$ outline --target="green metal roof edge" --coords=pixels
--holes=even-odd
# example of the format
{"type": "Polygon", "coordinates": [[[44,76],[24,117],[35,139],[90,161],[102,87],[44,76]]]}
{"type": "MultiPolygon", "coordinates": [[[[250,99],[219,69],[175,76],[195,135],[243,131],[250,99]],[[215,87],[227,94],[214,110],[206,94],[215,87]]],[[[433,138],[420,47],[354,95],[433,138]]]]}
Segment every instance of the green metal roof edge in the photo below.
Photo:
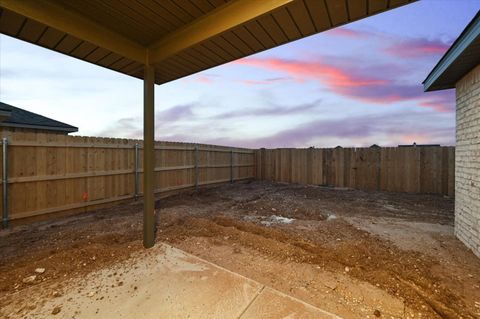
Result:
{"type": "MultiPolygon", "coordinates": [[[[424,91],[430,91],[435,82],[461,54],[480,34],[480,10],[452,45],[432,70],[427,77],[423,82],[424,87],[424,91]]],[[[442,89],[453,88],[455,83],[452,83],[450,87],[446,87],[442,89]]]]}

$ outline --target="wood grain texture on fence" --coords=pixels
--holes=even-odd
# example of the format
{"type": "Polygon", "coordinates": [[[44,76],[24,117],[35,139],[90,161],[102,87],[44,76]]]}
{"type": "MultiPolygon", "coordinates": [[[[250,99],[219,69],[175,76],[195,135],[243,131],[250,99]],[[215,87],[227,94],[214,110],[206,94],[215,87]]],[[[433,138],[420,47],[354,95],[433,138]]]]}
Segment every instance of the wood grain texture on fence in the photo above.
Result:
{"type": "MultiPolygon", "coordinates": [[[[18,129],[11,129],[1,132],[8,140],[8,212],[10,220],[63,212],[82,212],[112,205],[120,201],[131,200],[135,198],[135,144],[139,145],[139,196],[143,191],[143,149],[141,140],[91,137],[71,136],[18,129]]],[[[194,187],[196,180],[200,186],[231,181],[233,172],[233,180],[238,180],[254,178],[254,150],[188,143],[156,142],[155,146],[156,158],[155,169],[156,193],[170,193],[194,187]],[[198,147],[198,161],[195,160],[195,146],[198,147]],[[194,178],[197,170],[199,179],[194,178]]]]}
{"type": "Polygon", "coordinates": [[[398,192],[438,194],[454,196],[454,173],[455,147],[401,147],[343,148],[339,147],[332,149],[318,149],[314,148],[304,149],[263,149],[257,150],[256,163],[256,179],[293,183],[346,187],[364,190],[374,190],[398,192]]]}

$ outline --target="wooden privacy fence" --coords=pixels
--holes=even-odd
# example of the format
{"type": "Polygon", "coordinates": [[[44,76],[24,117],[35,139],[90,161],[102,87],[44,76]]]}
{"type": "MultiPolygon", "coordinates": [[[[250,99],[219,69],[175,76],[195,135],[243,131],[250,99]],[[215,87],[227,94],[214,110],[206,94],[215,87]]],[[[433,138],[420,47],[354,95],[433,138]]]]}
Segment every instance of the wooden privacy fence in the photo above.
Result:
{"type": "MultiPolygon", "coordinates": [[[[254,178],[258,179],[294,183],[324,185],[370,190],[454,195],[454,147],[414,147],[303,149],[264,149],[256,150],[187,143],[155,142],[156,162],[155,169],[156,193],[175,193],[188,188],[194,189],[204,185],[254,178]]],[[[2,178],[1,209],[4,226],[8,221],[59,213],[72,213],[92,210],[141,196],[143,191],[143,144],[142,140],[70,136],[17,130],[3,133],[1,156],[4,161],[0,167],[2,178]]]]}
{"type": "Polygon", "coordinates": [[[454,196],[454,174],[455,152],[454,147],[403,147],[361,148],[338,148],[333,149],[265,149],[257,150],[256,162],[256,173],[257,179],[294,183],[324,185],[355,188],[365,190],[375,190],[399,192],[440,194],[454,196]]]}
{"type": "MultiPolygon", "coordinates": [[[[69,136],[58,134],[31,133],[18,131],[4,139],[1,157],[7,160],[2,166],[2,214],[4,222],[30,217],[62,212],[80,212],[110,205],[114,202],[132,199],[142,195],[143,187],[143,149],[141,140],[69,136]],[[6,164],[7,169],[5,175],[3,169],[6,164]]],[[[155,178],[157,187],[155,193],[172,192],[204,185],[254,178],[254,150],[188,143],[156,142],[155,148],[156,152],[155,178]]]]}

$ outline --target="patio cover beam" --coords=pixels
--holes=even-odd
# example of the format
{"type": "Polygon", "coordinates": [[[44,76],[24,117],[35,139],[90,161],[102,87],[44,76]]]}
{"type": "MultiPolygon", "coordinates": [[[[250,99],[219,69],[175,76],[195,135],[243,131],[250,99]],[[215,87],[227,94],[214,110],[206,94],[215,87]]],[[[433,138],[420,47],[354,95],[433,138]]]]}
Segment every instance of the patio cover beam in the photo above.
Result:
{"type": "Polygon", "coordinates": [[[171,33],[148,48],[151,50],[151,63],[156,64],[186,49],[211,38],[240,25],[248,21],[279,8],[293,1],[293,0],[234,0],[227,3],[207,14],[199,18],[187,25],[171,33]]]}
{"type": "Polygon", "coordinates": [[[64,32],[83,40],[116,53],[130,59],[141,63],[145,63],[145,48],[141,45],[115,32],[110,30],[95,22],[85,17],[63,7],[51,1],[39,0],[1,0],[0,3],[2,7],[53,28],[64,32]]]}

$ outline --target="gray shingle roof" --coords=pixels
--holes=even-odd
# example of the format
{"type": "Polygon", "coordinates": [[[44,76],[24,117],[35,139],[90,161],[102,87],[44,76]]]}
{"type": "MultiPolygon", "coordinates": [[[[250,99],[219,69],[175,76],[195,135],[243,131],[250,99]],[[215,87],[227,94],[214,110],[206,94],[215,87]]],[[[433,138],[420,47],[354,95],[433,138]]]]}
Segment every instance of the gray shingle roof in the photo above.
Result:
{"type": "Polygon", "coordinates": [[[9,126],[16,127],[33,128],[59,131],[68,133],[73,132],[77,132],[78,128],[62,122],[57,121],[52,119],[14,106],[1,102],[0,103],[0,112],[10,112],[10,116],[6,119],[4,121],[0,122],[0,126],[9,126]]]}

